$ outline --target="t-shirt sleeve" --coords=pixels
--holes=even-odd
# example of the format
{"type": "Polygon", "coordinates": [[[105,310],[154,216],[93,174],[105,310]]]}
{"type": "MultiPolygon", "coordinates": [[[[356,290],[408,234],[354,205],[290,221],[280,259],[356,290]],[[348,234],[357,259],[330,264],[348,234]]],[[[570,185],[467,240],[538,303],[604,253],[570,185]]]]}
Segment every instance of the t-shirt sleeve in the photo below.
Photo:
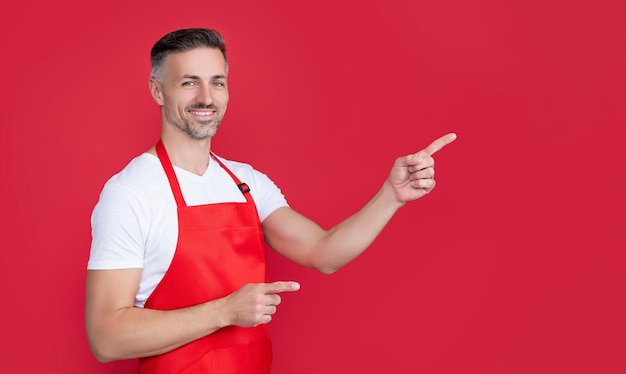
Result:
{"type": "Polygon", "coordinates": [[[142,209],[137,197],[125,186],[109,182],[105,186],[100,195],[99,201],[94,208],[91,218],[92,236],[90,255],[87,268],[91,270],[108,269],[143,268],[144,248],[146,233],[145,213],[142,209]]]}
{"type": "Polygon", "coordinates": [[[256,191],[254,189],[251,191],[259,214],[260,221],[262,222],[272,213],[276,210],[282,207],[289,206],[282,192],[276,184],[265,174],[254,169],[254,176],[256,191]]]}

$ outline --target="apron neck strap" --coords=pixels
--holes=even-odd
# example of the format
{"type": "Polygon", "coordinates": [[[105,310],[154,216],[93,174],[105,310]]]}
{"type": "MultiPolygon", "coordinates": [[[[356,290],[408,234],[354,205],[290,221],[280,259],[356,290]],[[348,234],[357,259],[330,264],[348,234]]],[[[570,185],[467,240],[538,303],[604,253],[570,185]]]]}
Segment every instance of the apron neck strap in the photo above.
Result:
{"type": "Polygon", "coordinates": [[[179,183],[175,173],[171,162],[163,144],[161,138],[156,145],[156,149],[157,155],[161,163],[168,178],[168,179],[178,207],[185,207],[187,206],[181,191],[179,183]]]}
{"type": "Polygon", "coordinates": [[[250,190],[249,186],[245,183],[241,182],[233,172],[225,166],[213,152],[211,152],[212,159],[216,161],[221,168],[226,171],[236,184],[242,194],[249,203],[253,201],[252,196],[251,198],[250,190]]]}
{"type": "MultiPolygon", "coordinates": [[[[156,148],[157,155],[164,169],[171,187],[171,188],[178,207],[186,207],[187,205],[182,194],[179,183],[173,168],[171,161],[163,144],[161,138],[156,145],[156,148]]],[[[215,154],[211,152],[212,159],[216,161],[221,168],[227,172],[236,184],[248,203],[253,202],[250,192],[250,188],[246,183],[242,183],[215,155],[215,154]]]]}

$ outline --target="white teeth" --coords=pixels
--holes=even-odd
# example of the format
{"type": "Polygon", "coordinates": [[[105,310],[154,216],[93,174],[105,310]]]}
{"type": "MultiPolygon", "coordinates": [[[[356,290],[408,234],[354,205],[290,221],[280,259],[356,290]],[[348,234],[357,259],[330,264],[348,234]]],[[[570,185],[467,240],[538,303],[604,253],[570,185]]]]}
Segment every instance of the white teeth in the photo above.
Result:
{"type": "Polygon", "coordinates": [[[214,113],[212,112],[199,112],[191,111],[192,114],[197,115],[204,116],[208,116],[214,113]]]}

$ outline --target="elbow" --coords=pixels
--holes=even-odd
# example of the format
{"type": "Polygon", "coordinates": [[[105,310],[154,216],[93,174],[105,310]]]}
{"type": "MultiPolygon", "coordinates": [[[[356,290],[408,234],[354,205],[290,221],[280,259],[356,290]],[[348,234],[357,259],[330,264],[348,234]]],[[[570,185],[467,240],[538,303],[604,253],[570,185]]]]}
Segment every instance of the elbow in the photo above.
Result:
{"type": "Polygon", "coordinates": [[[105,349],[90,344],[90,348],[92,353],[95,358],[95,359],[101,363],[108,363],[116,360],[119,359],[105,349]]]}
{"type": "Polygon", "coordinates": [[[340,266],[332,266],[328,264],[315,264],[311,267],[317,271],[321,273],[326,275],[330,275],[334,273],[342,267],[340,266]]]}
{"type": "Polygon", "coordinates": [[[335,273],[338,269],[321,269],[323,270],[319,270],[322,274],[329,275],[331,275],[335,273]]]}
{"type": "Polygon", "coordinates": [[[98,361],[101,363],[108,363],[114,361],[115,361],[115,359],[102,355],[100,355],[95,352],[93,354],[97,361],[98,361]]]}
{"type": "Polygon", "coordinates": [[[94,358],[98,361],[102,363],[108,363],[113,361],[120,360],[126,358],[120,356],[118,351],[115,349],[115,345],[106,342],[101,339],[97,339],[92,336],[88,335],[88,339],[89,347],[94,358]]]}
{"type": "Polygon", "coordinates": [[[351,261],[342,256],[337,256],[335,251],[330,250],[322,247],[311,250],[309,255],[305,261],[301,262],[302,265],[326,275],[330,275],[334,273],[351,261]]]}

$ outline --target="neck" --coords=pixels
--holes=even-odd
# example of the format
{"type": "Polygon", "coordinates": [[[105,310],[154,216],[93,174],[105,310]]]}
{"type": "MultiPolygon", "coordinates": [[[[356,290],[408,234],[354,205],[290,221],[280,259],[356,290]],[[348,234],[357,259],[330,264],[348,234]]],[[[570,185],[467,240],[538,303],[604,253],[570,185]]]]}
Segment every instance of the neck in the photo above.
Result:
{"type": "Polygon", "coordinates": [[[188,136],[184,137],[174,137],[167,134],[163,133],[161,138],[172,164],[183,169],[195,174],[200,175],[204,174],[208,167],[210,158],[209,156],[211,145],[211,138],[203,139],[193,139],[188,136]]]}

